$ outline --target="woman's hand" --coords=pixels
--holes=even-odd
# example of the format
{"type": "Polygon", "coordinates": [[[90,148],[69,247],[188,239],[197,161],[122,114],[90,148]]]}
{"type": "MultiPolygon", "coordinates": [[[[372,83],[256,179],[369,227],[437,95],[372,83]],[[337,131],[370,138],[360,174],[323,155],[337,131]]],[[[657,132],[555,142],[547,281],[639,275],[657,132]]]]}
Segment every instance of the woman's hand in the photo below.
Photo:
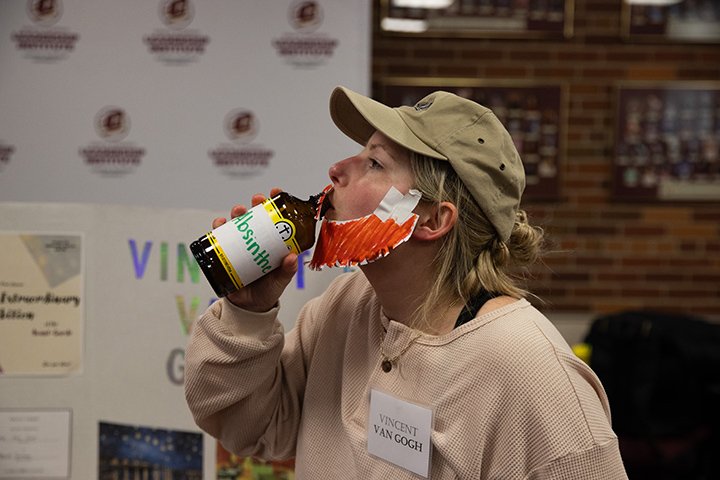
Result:
{"type": "MultiPolygon", "coordinates": [[[[227,299],[236,306],[255,312],[265,312],[274,307],[297,271],[297,255],[289,252],[279,267],[237,291],[227,295],[227,299]]],[[[243,205],[235,205],[230,211],[231,219],[245,214],[248,209],[243,205]]],[[[254,194],[251,200],[253,207],[262,203],[267,198],[260,194],[254,194]]],[[[212,227],[214,229],[227,222],[226,218],[218,217],[213,220],[212,227]]],[[[283,190],[274,187],[270,193],[271,198],[283,190]]]]}

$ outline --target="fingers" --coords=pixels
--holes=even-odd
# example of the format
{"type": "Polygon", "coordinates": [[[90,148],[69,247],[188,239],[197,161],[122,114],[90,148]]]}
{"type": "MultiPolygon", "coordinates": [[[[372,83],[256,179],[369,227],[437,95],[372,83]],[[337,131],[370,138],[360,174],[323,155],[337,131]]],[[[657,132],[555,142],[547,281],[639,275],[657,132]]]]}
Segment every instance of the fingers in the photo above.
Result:
{"type": "MultiPolygon", "coordinates": [[[[231,208],[230,214],[230,218],[235,218],[242,215],[247,212],[247,208],[242,205],[236,205],[231,208]]],[[[216,217],[212,222],[212,230],[219,227],[227,222],[227,219],[223,217],[216,217]]]]}
{"type": "MultiPolygon", "coordinates": [[[[263,202],[268,198],[263,195],[258,193],[253,195],[251,200],[252,206],[255,206],[263,202]]],[[[270,190],[270,198],[274,197],[282,192],[283,190],[277,187],[275,187],[270,190]]]]}
{"type": "Polygon", "coordinates": [[[253,207],[258,205],[265,201],[266,199],[265,195],[260,194],[256,194],[252,196],[251,202],[253,207]]]}
{"type": "Polygon", "coordinates": [[[243,205],[238,205],[233,206],[230,213],[231,217],[231,218],[235,218],[244,214],[247,212],[247,208],[243,205]]]}
{"type": "MultiPolygon", "coordinates": [[[[232,207],[230,214],[230,218],[235,218],[244,214],[249,210],[243,205],[237,204],[232,207]]],[[[254,194],[251,198],[251,205],[254,207],[260,204],[266,200],[266,197],[262,194],[254,194]]],[[[218,227],[226,223],[227,219],[221,217],[213,219],[212,226],[213,229],[218,227]]],[[[270,190],[270,197],[273,197],[284,191],[277,187],[275,187],[270,190]]]]}

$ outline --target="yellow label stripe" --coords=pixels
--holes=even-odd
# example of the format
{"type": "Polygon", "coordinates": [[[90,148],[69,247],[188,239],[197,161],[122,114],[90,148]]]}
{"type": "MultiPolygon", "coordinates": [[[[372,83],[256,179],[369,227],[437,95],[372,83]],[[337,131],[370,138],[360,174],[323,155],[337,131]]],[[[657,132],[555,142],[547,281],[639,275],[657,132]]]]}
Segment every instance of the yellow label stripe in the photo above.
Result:
{"type": "MultiPolygon", "coordinates": [[[[292,222],[284,217],[282,215],[280,211],[272,199],[268,199],[265,203],[265,208],[273,222],[276,223],[280,220],[284,220],[292,224],[292,222]]],[[[285,241],[286,244],[294,253],[299,254],[301,253],[299,244],[297,242],[294,235],[291,238],[285,241]]]]}
{"type": "Polygon", "coordinates": [[[228,259],[225,253],[213,234],[209,233],[207,237],[209,241],[221,262],[226,272],[232,281],[235,287],[238,289],[242,288],[244,286],[232,264],[228,259]]]}

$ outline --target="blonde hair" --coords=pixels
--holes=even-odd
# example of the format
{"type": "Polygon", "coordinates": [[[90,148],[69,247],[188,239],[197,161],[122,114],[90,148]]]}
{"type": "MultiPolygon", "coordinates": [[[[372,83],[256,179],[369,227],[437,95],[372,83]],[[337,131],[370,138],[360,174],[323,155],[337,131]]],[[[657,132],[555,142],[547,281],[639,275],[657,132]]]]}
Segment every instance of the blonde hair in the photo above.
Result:
{"type": "Polygon", "coordinates": [[[490,293],[522,298],[532,294],[518,285],[518,273],[535,262],[540,257],[544,238],[543,229],[529,225],[526,213],[520,209],[517,213],[511,235],[507,241],[502,241],[489,221],[465,185],[448,162],[412,153],[411,164],[415,179],[415,188],[422,192],[422,200],[437,204],[446,201],[453,203],[458,208],[458,221],[450,233],[443,238],[443,243],[434,261],[436,280],[416,316],[418,324],[431,325],[430,313],[434,306],[464,304],[483,289],[490,293]]]}

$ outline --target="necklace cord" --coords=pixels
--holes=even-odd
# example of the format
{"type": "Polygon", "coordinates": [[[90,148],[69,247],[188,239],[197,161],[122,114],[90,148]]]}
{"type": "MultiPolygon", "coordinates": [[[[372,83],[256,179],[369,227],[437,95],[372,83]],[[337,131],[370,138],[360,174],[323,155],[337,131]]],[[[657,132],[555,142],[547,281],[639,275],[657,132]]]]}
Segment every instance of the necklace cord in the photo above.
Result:
{"type": "Polygon", "coordinates": [[[411,339],[405,347],[401,350],[399,354],[391,358],[389,358],[385,352],[383,347],[385,335],[383,336],[380,347],[380,351],[382,358],[381,367],[383,371],[388,372],[391,370],[393,365],[395,365],[402,355],[404,355],[415,343],[422,335],[422,332],[419,332],[411,339]]]}
{"type": "MultiPolygon", "coordinates": [[[[485,303],[499,294],[481,289],[478,293],[471,298],[464,307],[456,321],[454,329],[472,320],[480,309],[485,303]]],[[[401,356],[405,354],[414,343],[423,335],[421,331],[409,341],[399,354],[392,358],[388,357],[383,348],[387,328],[383,325],[383,331],[380,346],[380,351],[382,358],[381,367],[384,372],[390,372],[401,356]]]]}

